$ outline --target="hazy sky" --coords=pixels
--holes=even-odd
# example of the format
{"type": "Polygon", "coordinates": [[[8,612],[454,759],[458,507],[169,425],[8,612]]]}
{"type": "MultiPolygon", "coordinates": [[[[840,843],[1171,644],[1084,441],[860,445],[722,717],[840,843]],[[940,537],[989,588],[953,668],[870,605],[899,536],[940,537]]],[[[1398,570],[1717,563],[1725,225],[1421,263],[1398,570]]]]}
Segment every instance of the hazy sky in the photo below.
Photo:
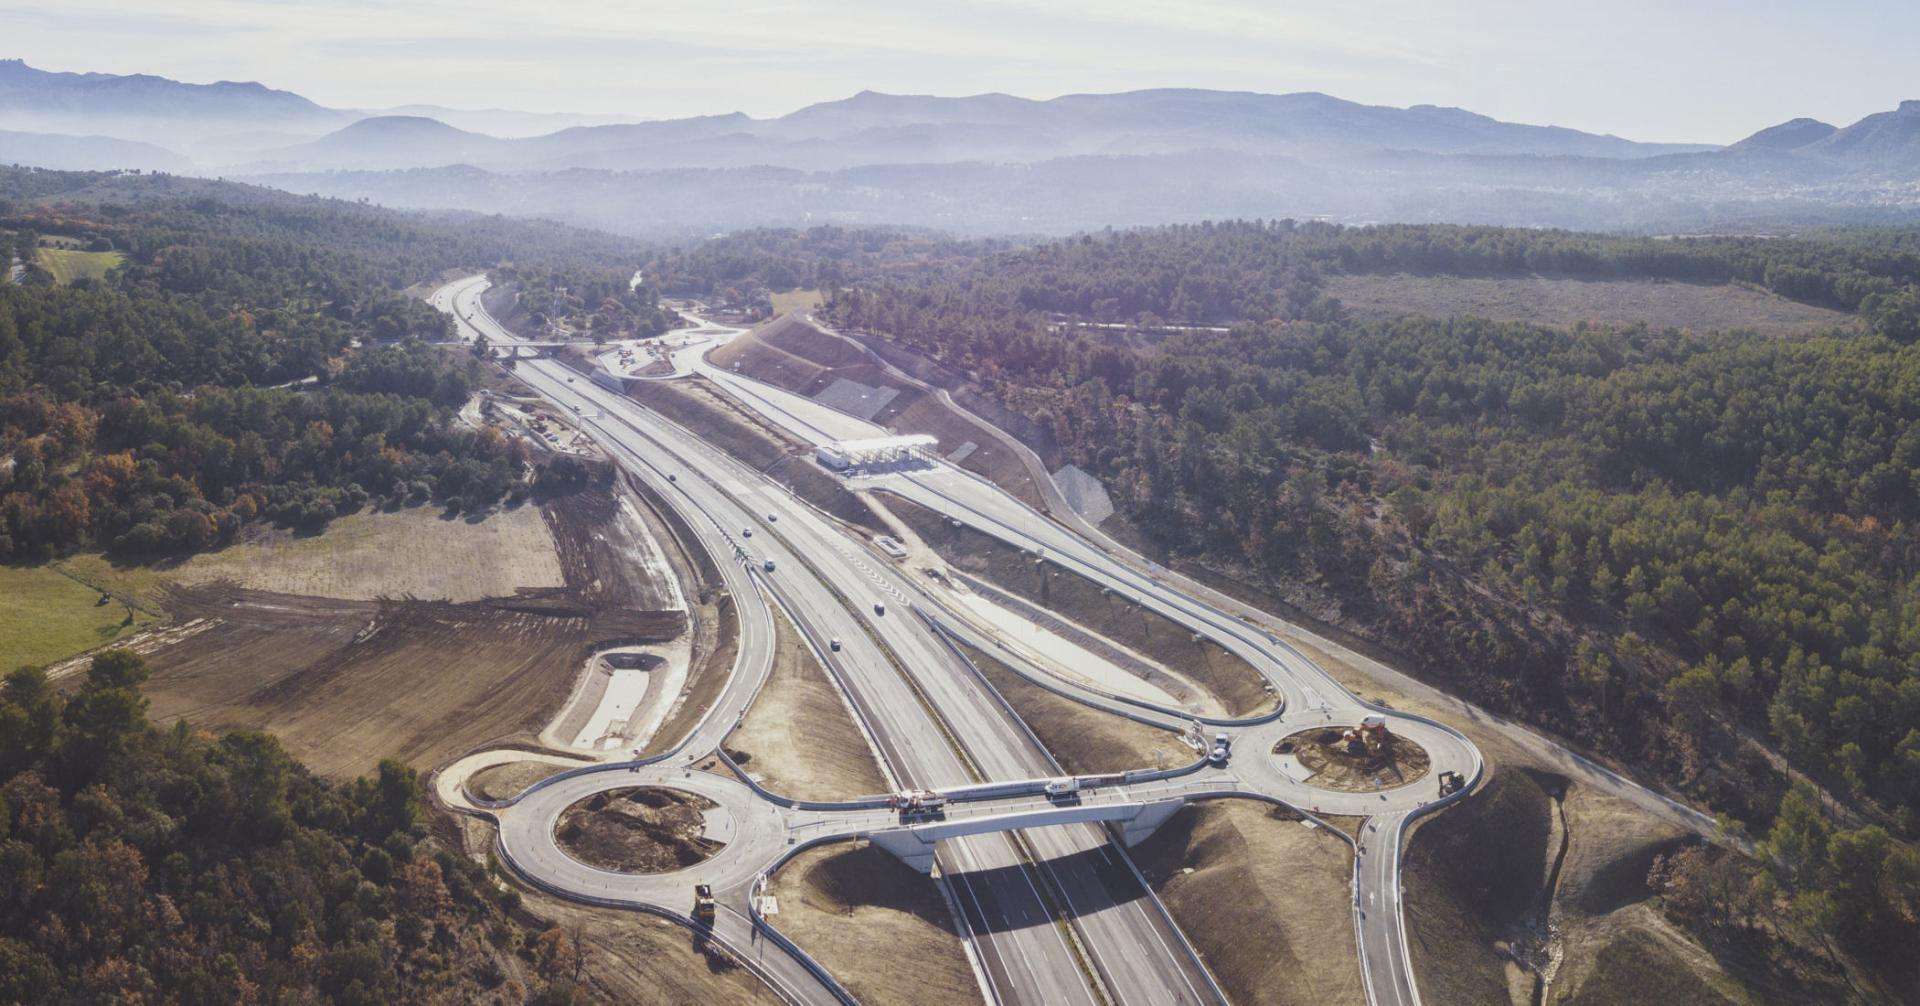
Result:
{"type": "Polygon", "coordinates": [[[863,89],[953,95],[999,90],[1031,97],[1163,86],[1188,86],[1281,92],[1315,90],[1370,103],[1456,105],[1512,121],[1555,124],[1649,140],[1729,141],[1785,118],[1808,115],[1843,124],[1920,94],[1920,4],[1911,0],[1836,0],[1820,3],[1701,0],[1330,0],[1036,0],[680,2],[265,0],[0,0],[0,52],[48,69],[154,73],[192,81],[257,80],[336,106],[373,107],[415,102],[665,117],[738,110],[765,116],[863,89]]]}

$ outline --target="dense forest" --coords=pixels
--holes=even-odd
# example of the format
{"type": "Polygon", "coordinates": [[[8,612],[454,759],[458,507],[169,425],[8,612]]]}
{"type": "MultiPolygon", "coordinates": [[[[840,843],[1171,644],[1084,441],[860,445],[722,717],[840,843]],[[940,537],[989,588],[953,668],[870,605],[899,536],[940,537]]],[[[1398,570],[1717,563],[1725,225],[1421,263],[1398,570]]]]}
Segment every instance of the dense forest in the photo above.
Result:
{"type": "Polygon", "coordinates": [[[595,252],[635,249],[544,223],[522,225],[493,218],[429,218],[206,182],[180,183],[171,178],[16,170],[0,171],[0,231],[18,236],[45,234],[110,244],[127,258],[101,282],[0,284],[0,560],[36,560],[89,544],[136,556],[198,550],[227,540],[246,522],[260,517],[311,528],[374,500],[440,500],[462,509],[483,508],[528,486],[525,447],[449,424],[450,413],[468,398],[477,363],[427,344],[450,336],[450,321],[401,290],[453,269],[535,256],[552,275],[591,269],[595,252]]]}
{"type": "MultiPolygon", "coordinates": [[[[841,328],[895,340],[969,375],[983,391],[1043,426],[1055,456],[1101,475],[1128,521],[1156,550],[1196,558],[1387,645],[1424,677],[1661,777],[1770,839],[1779,891],[1882,960],[1920,933],[1920,861],[1901,841],[1920,834],[1920,349],[1912,321],[1920,274],[1916,235],[1873,232],[1794,241],[1663,241],[1457,227],[1348,229],[1254,222],[1097,235],[1005,253],[932,280],[860,284],[837,292],[822,313],[841,328]],[[1398,268],[1478,274],[1549,268],[1593,275],[1741,279],[1862,313],[1873,332],[1785,337],[1583,326],[1564,330],[1467,318],[1352,321],[1316,290],[1327,271],[1398,268]],[[1059,325],[1060,317],[1254,321],[1169,335],[1059,325]],[[1830,861],[1866,848],[1875,862],[1865,879],[1830,861]],[[1776,755],[1824,787],[1791,794],[1776,755]],[[1838,801],[1851,832],[1803,809],[1838,801]],[[1835,916],[1827,900],[1844,880],[1848,901],[1835,916]]],[[[1664,882],[1684,885],[1746,866],[1674,862],[1664,882]]]]}
{"type": "Polygon", "coordinates": [[[697,297],[744,309],[761,318],[771,312],[769,293],[803,289],[831,290],[858,281],[931,277],[1011,245],[1001,240],[964,241],[922,230],[820,226],[805,229],[761,228],[732,233],[658,252],[647,263],[645,277],[667,295],[697,297]]]}
{"type": "Polygon", "coordinates": [[[1870,232],[1823,239],[1662,241],[1456,227],[1351,229],[1255,222],[1097,235],[1001,254],[932,281],[863,284],[838,292],[823,313],[842,328],[883,335],[949,364],[1050,432],[1059,457],[1101,474],[1129,519],[1164,550],[1206,558],[1287,595],[1336,602],[1346,622],[1398,645],[1427,676],[1654,771],[1756,826],[1771,820],[1786,782],[1748,740],[1758,736],[1862,812],[1911,837],[1920,825],[1920,406],[1920,352],[1909,317],[1920,278],[1914,234],[1870,232]],[[1587,326],[1565,330],[1471,319],[1350,320],[1315,289],[1325,272],[1367,268],[1492,272],[1548,267],[1564,271],[1665,278],[1742,277],[1862,312],[1875,333],[1783,338],[1587,326]],[[1160,338],[1050,324],[1055,312],[1094,317],[1258,319],[1160,338]]]}
{"type": "Polygon", "coordinates": [[[412,770],[388,761],[375,777],[335,786],[313,777],[265,734],[238,731],[215,739],[180,723],[166,731],[149,724],[138,688],[147,675],[140,657],[122,649],[96,655],[77,690],[57,689],[40,670],[21,668],[0,682],[0,928],[0,1002],[342,1002],[573,1001],[573,970],[564,933],[528,934],[509,918],[518,896],[498,888],[479,866],[428,835],[422,787],[412,770]]]}
{"type": "MultiPolygon", "coordinates": [[[[1050,312],[1090,321],[1207,326],[1273,319],[1327,319],[1339,308],[1319,294],[1324,276],[1343,273],[1406,273],[1485,277],[1539,275],[1585,279],[1651,279],[1699,283],[1745,282],[1800,302],[1858,313],[1879,331],[1900,342],[1920,340],[1920,232],[1864,229],[1788,239],[1724,238],[1651,238],[1451,225],[1393,225],[1359,228],[1281,220],[1220,222],[1103,233],[1009,250],[977,246],[978,268],[889,272],[869,265],[854,279],[892,281],[892,286],[921,277],[918,294],[931,298],[964,289],[970,310],[1050,312]]],[[[969,255],[950,255],[948,265],[965,264],[969,255]]]]}
{"type": "Polygon", "coordinates": [[[518,310],[523,313],[531,334],[557,335],[601,341],[648,337],[668,331],[676,320],[675,314],[659,305],[657,292],[651,283],[635,277],[631,270],[576,265],[568,267],[520,264],[505,266],[489,273],[495,285],[514,291],[518,310]]]}

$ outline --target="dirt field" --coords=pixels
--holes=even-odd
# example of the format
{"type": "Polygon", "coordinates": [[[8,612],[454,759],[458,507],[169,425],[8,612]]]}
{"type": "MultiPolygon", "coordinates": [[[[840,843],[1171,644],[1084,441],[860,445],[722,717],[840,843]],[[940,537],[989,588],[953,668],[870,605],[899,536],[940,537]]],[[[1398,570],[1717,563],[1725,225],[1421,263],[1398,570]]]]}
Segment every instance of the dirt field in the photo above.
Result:
{"type": "Polygon", "coordinates": [[[317,772],[335,778],[361,775],[389,756],[427,770],[488,742],[533,737],[565,700],[588,653],[608,645],[667,641],[686,631],[685,613],[637,608],[644,592],[629,575],[633,565],[607,528],[616,503],[606,492],[588,492],[549,503],[549,524],[534,526],[543,536],[551,526],[567,586],[524,590],[514,597],[467,602],[333,599],[247,589],[225,582],[175,589],[166,604],[177,623],[198,625],[201,630],[148,655],[155,674],[145,689],[157,721],[185,718],[202,728],[260,728],[277,735],[293,755],[317,772]]]}
{"type": "Polygon", "coordinates": [[[705,1006],[775,1006],[783,1001],[747,969],[703,937],[666,920],[638,912],[620,912],[575,905],[522,885],[515,885],[522,895],[523,910],[536,925],[560,930],[570,945],[577,935],[581,948],[584,1001],[596,1003],[687,1003],[705,1006]]]}
{"type": "Polygon", "coordinates": [[[337,778],[361,775],[390,755],[426,770],[486,742],[536,732],[565,698],[588,651],[620,640],[665,640],[682,632],[680,613],[584,610],[494,602],[350,601],[321,599],[213,586],[182,591],[174,607],[182,619],[207,618],[214,626],[149,656],[155,674],[145,689],[156,721],[185,718],[204,728],[257,728],[276,734],[294,756],[320,774],[337,778]]]}
{"type": "Polygon", "coordinates": [[[1209,691],[1231,715],[1239,716],[1272,708],[1278,700],[1252,666],[1208,640],[1198,639],[1178,624],[1102,589],[1091,581],[1050,564],[1036,565],[1031,556],[975,529],[959,527],[930,510],[890,494],[885,497],[887,507],[953,567],[979,577],[1157,661],[1209,691]]]}
{"type": "Polygon", "coordinates": [[[1175,734],[1090,708],[1032,684],[986,654],[962,643],[961,650],[980,669],[1067,772],[1077,775],[1106,773],[1141,768],[1168,768],[1192,763],[1199,755],[1175,734]]]}
{"type": "Polygon", "coordinates": [[[711,800],[683,791],[649,787],[612,790],[599,793],[566,809],[555,826],[555,835],[560,845],[573,857],[594,867],[622,873],[660,873],[681,869],[703,862],[724,845],[701,836],[703,812],[716,806],[711,800]]]}
{"type": "Polygon", "coordinates": [[[196,556],[170,571],[172,577],[187,586],[229,580],[248,588],[309,596],[363,600],[390,597],[469,601],[514,594],[519,588],[553,588],[565,582],[553,539],[538,507],[521,505],[478,521],[445,517],[441,508],[425,506],[389,512],[365,511],[337,519],[320,535],[299,535],[269,528],[251,539],[216,552],[196,556]]]}
{"type": "Polygon", "coordinates": [[[937,437],[941,455],[951,455],[969,443],[976,445],[957,463],[991,480],[1032,505],[1039,505],[1039,492],[1025,463],[1000,440],[923,388],[893,376],[856,345],[818,329],[796,317],[782,317],[716,350],[709,358],[716,366],[731,367],[738,363],[740,373],[802,395],[814,396],[839,378],[899,392],[871,419],[898,434],[928,434],[937,437]]]}
{"type": "Polygon", "coordinates": [[[515,797],[535,783],[566,770],[565,766],[539,761],[521,761],[490,766],[472,775],[465,783],[468,792],[486,800],[507,800],[515,797]]]}
{"type": "Polygon", "coordinates": [[[774,875],[769,888],[780,904],[772,925],[814,956],[864,1004],[980,1003],[981,995],[945,901],[934,882],[882,850],[868,845],[831,844],[801,853],[774,875]]]}
{"type": "Polygon", "coordinates": [[[1133,857],[1234,1003],[1315,1005],[1364,1002],[1350,909],[1351,851],[1345,842],[1321,829],[1305,827],[1289,812],[1250,800],[1221,800],[1185,807],[1133,850],[1133,857]]]}
{"type": "Polygon", "coordinates": [[[1340,741],[1342,730],[1321,727],[1299,732],[1282,739],[1274,748],[1275,753],[1292,754],[1313,774],[1308,780],[1313,786],[1345,792],[1368,792],[1401,786],[1424,777],[1429,770],[1430,760],[1425,749],[1401,736],[1389,736],[1379,754],[1353,753],[1340,741]]]}
{"type": "Polygon", "coordinates": [[[724,741],[729,755],[770,790],[787,796],[816,800],[839,800],[885,792],[888,787],[869,747],[838,690],[788,620],[776,613],[777,643],[772,676],[747,713],[743,723],[724,741]]]}
{"type": "Polygon", "coordinates": [[[1464,315],[1559,326],[1585,322],[1621,325],[1644,322],[1655,328],[1673,327],[1693,330],[1744,329],[1767,334],[1786,334],[1838,327],[1857,328],[1860,322],[1848,314],[1788,300],[1763,290],[1734,284],[1714,285],[1642,280],[1600,281],[1545,277],[1485,278],[1396,274],[1333,276],[1327,282],[1326,293],[1338,299],[1353,313],[1367,318],[1412,314],[1442,317],[1464,315]]]}

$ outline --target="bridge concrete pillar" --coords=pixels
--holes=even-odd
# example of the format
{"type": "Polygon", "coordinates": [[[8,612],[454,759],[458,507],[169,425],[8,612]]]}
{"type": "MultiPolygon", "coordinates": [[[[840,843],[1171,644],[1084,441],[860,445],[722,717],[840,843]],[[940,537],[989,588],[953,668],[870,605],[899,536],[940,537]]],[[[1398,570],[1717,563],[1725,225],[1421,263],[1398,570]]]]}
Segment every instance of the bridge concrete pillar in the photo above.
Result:
{"type": "Polygon", "coordinates": [[[892,854],[914,869],[924,874],[930,874],[934,863],[935,843],[922,837],[911,830],[902,829],[872,833],[869,837],[872,844],[892,854]]]}
{"type": "Polygon", "coordinates": [[[1180,800],[1168,800],[1144,805],[1134,817],[1121,823],[1121,835],[1124,845],[1131,847],[1146,839],[1185,803],[1180,800]]]}

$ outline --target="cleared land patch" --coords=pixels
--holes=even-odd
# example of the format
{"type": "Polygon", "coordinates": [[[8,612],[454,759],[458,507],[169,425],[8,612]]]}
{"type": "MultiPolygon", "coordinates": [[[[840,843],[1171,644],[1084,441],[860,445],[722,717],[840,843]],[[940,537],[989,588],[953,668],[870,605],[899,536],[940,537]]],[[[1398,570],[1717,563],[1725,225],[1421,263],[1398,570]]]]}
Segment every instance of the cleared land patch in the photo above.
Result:
{"type": "Polygon", "coordinates": [[[319,773],[336,778],[363,775],[388,755],[427,769],[489,742],[520,736],[530,740],[569,693],[587,652],[618,641],[670,639],[684,630],[680,612],[599,611],[548,603],[485,602],[345,601],[212,586],[181,591],[171,608],[182,620],[207,619],[212,627],[148,656],[154,673],[145,690],[157,722],[185,718],[200,727],[261,729],[275,734],[294,756],[319,773]]]}
{"type": "Polygon", "coordinates": [[[702,797],[682,791],[653,787],[640,787],[600,792],[564,810],[556,825],[555,834],[562,848],[577,859],[597,868],[624,873],[661,873],[693,866],[711,857],[725,844],[702,836],[704,814],[718,805],[702,797]]]}
{"type": "Polygon", "coordinates": [[[115,601],[94,587],[62,573],[54,564],[35,567],[0,567],[0,667],[8,671],[20,666],[49,664],[93,648],[103,646],[150,626],[158,619],[150,613],[115,601]]]}
{"type": "Polygon", "coordinates": [[[785,616],[776,612],[776,649],[772,675],[739,726],[724,742],[729,755],[771,791],[799,799],[838,800],[884,792],[888,788],[863,734],[853,720],[838,689],[785,616]]]}
{"type": "MultiPolygon", "coordinates": [[[[464,602],[403,599],[353,600],[257,590],[222,581],[171,590],[165,608],[178,622],[198,630],[149,653],[153,676],[145,688],[156,721],[186,718],[199,727],[266,729],[314,771],[336,778],[363,775],[388,756],[427,770],[486,743],[519,739],[530,743],[567,698],[589,654],[611,646],[663,642],[686,632],[688,614],[640,607],[652,593],[634,580],[636,567],[608,524],[618,509],[614,494],[596,489],[549,502],[547,522],[531,511],[532,530],[549,538],[563,570],[564,586],[524,589],[513,596],[464,602]]],[[[691,675],[682,711],[702,700],[691,675]]]]}
{"type": "Polygon", "coordinates": [[[831,844],[803,852],[781,868],[769,885],[781,908],[771,923],[824,964],[863,1003],[981,1003],[980,991],[954,928],[953,917],[935,882],[872,845],[831,844]]]}
{"type": "Polygon", "coordinates": [[[808,312],[817,308],[824,300],[824,293],[817,289],[798,289],[769,295],[775,315],[782,315],[792,312],[808,312]]]}
{"type": "Polygon", "coordinates": [[[1496,320],[1563,326],[1584,322],[1621,325],[1642,322],[1656,328],[1672,327],[1696,330],[1748,329],[1767,334],[1784,334],[1836,327],[1858,327],[1858,320],[1846,313],[1787,300],[1769,292],[1737,284],[1710,285],[1658,280],[1587,280],[1538,276],[1491,278],[1433,275],[1337,275],[1327,279],[1325,293],[1342,301],[1350,312],[1365,317],[1387,317],[1408,314],[1442,317],[1472,315],[1496,320]]]}
{"type": "Polygon", "coordinates": [[[1093,631],[1157,661],[1209,691],[1231,715],[1240,716],[1272,708],[1277,699],[1258,672],[1246,662],[1212,642],[1163,617],[1050,562],[1036,562],[1032,555],[973,528],[960,526],[933,511],[890,493],[886,498],[887,508],[953,567],[970,573],[1043,608],[1050,609],[1093,631]]]}
{"type": "Polygon", "coordinates": [[[301,535],[271,529],[248,541],[194,557],[171,571],[171,576],[187,586],[229,580],[248,588],[311,596],[348,599],[399,597],[461,601],[512,595],[522,588],[555,588],[565,583],[553,536],[537,506],[519,506],[478,521],[445,517],[437,507],[417,507],[389,512],[365,511],[337,519],[321,534],[301,535]]]}
{"type": "Polygon", "coordinates": [[[36,263],[50,274],[58,284],[67,285],[81,279],[102,279],[109,270],[124,262],[124,255],[118,251],[92,252],[64,248],[42,247],[37,250],[36,263]]]}
{"type": "Polygon", "coordinates": [[[1350,905],[1351,851],[1344,841],[1322,829],[1305,827],[1293,813],[1253,800],[1221,800],[1186,806],[1131,852],[1133,858],[1234,1003],[1279,1004],[1353,1003],[1363,1001],[1350,905]]]}

